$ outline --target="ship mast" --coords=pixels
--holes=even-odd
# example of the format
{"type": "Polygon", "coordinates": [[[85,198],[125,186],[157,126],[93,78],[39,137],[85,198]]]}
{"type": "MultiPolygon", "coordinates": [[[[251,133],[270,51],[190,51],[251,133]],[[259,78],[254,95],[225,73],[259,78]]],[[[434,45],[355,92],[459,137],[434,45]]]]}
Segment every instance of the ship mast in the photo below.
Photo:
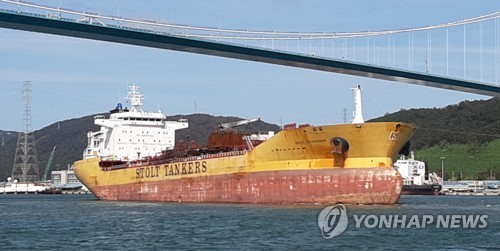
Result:
{"type": "Polygon", "coordinates": [[[144,94],[140,93],[139,90],[139,86],[137,86],[134,84],[132,84],[129,88],[130,90],[128,94],[125,98],[128,98],[130,101],[132,106],[130,110],[132,112],[142,112],[142,109],[139,108],[143,105],[144,94]]]}
{"type": "Polygon", "coordinates": [[[355,94],[355,110],[353,116],[352,124],[359,124],[364,123],[364,119],[362,113],[361,88],[359,84],[356,88],[351,88],[351,90],[353,90],[355,94]]]}

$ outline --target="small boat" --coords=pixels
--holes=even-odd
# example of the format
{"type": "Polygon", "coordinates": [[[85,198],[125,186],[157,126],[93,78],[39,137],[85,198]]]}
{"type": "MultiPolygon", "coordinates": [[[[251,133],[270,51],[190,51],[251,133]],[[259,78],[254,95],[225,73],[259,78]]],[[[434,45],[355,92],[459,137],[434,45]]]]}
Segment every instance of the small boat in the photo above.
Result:
{"type": "Polygon", "coordinates": [[[427,163],[423,161],[415,160],[413,151],[411,152],[409,157],[407,160],[404,155],[394,164],[400,173],[403,179],[402,195],[436,195],[440,194],[442,187],[442,179],[435,173],[429,173],[427,163]]]}
{"type": "Polygon", "coordinates": [[[82,189],[83,185],[80,183],[67,183],[63,185],[58,187],[56,187],[62,191],[67,191],[78,190],[82,189]]]}
{"type": "Polygon", "coordinates": [[[488,187],[486,188],[491,189],[498,189],[498,186],[494,184],[490,184],[486,186],[488,187]]]}

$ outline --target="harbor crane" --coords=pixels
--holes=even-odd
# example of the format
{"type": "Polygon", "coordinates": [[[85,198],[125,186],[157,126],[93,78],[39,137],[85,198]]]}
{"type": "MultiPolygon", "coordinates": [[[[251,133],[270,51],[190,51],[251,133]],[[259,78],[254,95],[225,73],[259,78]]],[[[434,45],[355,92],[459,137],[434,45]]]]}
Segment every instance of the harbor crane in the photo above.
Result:
{"type": "Polygon", "coordinates": [[[47,181],[48,174],[51,168],[51,167],[53,160],[56,148],[56,146],[54,146],[52,150],[48,161],[42,178],[42,181],[47,181]]]}

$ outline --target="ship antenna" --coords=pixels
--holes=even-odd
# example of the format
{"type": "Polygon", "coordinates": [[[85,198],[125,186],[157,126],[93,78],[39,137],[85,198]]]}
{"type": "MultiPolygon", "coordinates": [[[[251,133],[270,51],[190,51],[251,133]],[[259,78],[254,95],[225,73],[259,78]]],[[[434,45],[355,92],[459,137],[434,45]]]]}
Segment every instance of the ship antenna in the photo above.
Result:
{"type": "Polygon", "coordinates": [[[354,117],[352,123],[353,124],[359,124],[364,123],[364,119],[362,113],[361,88],[359,84],[356,88],[351,88],[351,90],[353,90],[355,94],[355,101],[354,99],[355,106],[354,117]]]}

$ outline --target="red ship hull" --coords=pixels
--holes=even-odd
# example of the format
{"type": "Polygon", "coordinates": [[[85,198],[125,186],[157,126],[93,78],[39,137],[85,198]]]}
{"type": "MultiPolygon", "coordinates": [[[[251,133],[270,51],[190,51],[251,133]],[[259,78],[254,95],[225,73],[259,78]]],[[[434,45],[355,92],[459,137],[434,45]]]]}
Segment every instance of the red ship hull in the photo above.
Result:
{"type": "Polygon", "coordinates": [[[121,185],[96,186],[91,189],[99,199],[110,200],[145,201],[174,202],[216,202],[239,203],[279,203],[284,204],[307,203],[332,204],[336,203],[355,204],[395,204],[400,199],[402,184],[402,179],[397,170],[391,167],[385,168],[341,168],[306,170],[271,171],[264,172],[245,173],[205,176],[197,178],[184,178],[172,180],[140,182],[121,185]]]}

